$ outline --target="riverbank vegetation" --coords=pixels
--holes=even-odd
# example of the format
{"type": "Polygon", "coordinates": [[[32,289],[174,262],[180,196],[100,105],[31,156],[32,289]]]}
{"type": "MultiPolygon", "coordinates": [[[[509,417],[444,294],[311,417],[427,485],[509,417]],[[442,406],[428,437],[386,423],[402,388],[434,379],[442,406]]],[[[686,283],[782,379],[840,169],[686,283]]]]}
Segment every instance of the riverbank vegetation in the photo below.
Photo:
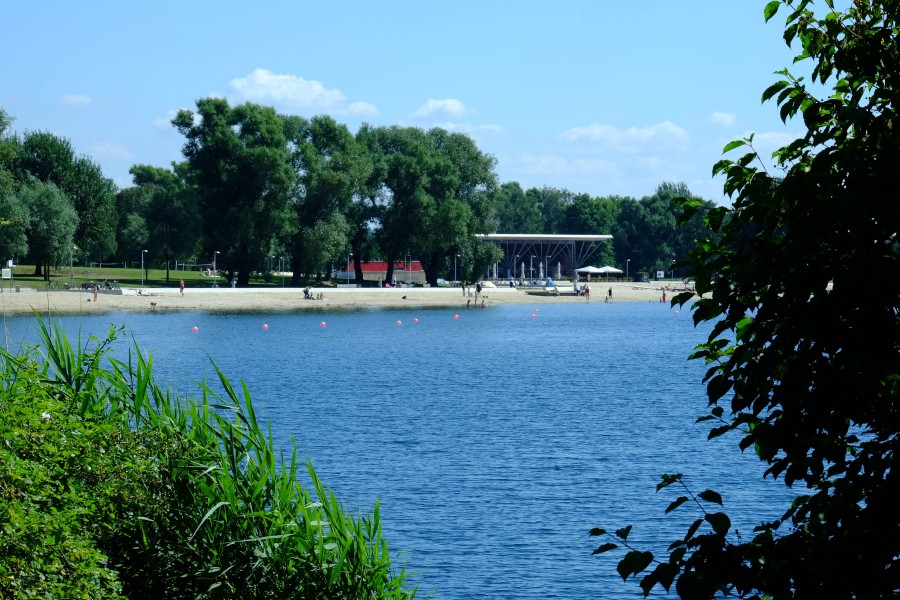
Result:
{"type": "Polygon", "coordinates": [[[270,432],[259,424],[246,386],[234,387],[219,371],[218,392],[204,384],[200,401],[178,398],[154,384],[151,359],[134,347],[124,360],[112,355],[110,348],[121,331],[112,327],[107,337],[72,345],[56,327],[38,321],[41,343],[22,354],[0,353],[0,558],[0,598],[211,598],[413,598],[416,590],[407,587],[405,569],[394,567],[382,535],[377,504],[371,515],[356,516],[347,511],[318,478],[311,464],[299,460],[295,451],[284,456],[275,449],[270,432]]]}

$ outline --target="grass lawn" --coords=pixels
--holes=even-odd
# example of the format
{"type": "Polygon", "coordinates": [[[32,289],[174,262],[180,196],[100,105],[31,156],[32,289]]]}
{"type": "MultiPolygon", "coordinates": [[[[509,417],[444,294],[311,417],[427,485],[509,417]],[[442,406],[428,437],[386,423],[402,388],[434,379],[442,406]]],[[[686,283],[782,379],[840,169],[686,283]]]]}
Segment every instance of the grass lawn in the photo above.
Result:
{"type": "MultiPolygon", "coordinates": [[[[104,281],[117,282],[120,287],[138,287],[142,285],[141,268],[124,268],[75,266],[72,273],[68,267],[50,268],[50,280],[55,286],[62,287],[67,283],[73,283],[76,288],[87,282],[96,282],[102,285],[104,281]]],[[[187,287],[211,287],[216,279],[198,271],[183,271],[169,270],[169,281],[166,281],[166,270],[148,268],[143,283],[144,287],[163,288],[168,287],[175,288],[179,287],[179,281],[183,278],[187,287]]],[[[42,276],[34,276],[34,265],[15,265],[12,284],[39,289],[43,289],[47,286],[42,276]]],[[[263,274],[250,277],[250,287],[281,287],[283,278],[277,276],[270,276],[267,281],[263,274]]],[[[227,285],[225,277],[219,276],[218,281],[219,285],[227,285]]],[[[10,287],[10,280],[2,280],[2,287],[10,287]]],[[[290,286],[290,276],[285,276],[284,286],[290,286]]]]}

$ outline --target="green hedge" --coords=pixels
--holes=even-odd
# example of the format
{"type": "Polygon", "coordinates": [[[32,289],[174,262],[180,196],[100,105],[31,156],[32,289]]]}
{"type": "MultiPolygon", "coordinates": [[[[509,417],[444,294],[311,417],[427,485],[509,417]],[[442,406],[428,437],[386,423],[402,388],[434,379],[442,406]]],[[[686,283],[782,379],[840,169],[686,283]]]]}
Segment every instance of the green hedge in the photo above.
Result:
{"type": "Polygon", "coordinates": [[[289,457],[276,455],[271,434],[259,426],[246,385],[238,392],[217,368],[222,394],[203,386],[201,401],[179,398],[153,383],[152,360],[135,347],[124,360],[111,355],[110,345],[122,331],[113,327],[105,339],[92,338],[73,347],[58,328],[37,320],[42,343],[18,355],[0,351],[0,519],[0,598],[413,598],[416,590],[407,586],[405,568],[393,569],[381,528],[377,503],[371,516],[351,516],[319,480],[311,464],[298,462],[295,448],[289,457]],[[297,476],[304,468],[312,483],[312,492],[300,484],[297,476]]]}

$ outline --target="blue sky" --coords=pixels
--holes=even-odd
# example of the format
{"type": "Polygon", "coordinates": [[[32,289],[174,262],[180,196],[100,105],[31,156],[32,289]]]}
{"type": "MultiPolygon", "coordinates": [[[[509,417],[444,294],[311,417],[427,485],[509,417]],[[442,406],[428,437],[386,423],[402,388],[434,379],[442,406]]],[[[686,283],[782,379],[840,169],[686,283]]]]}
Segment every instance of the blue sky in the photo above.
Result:
{"type": "Polygon", "coordinates": [[[711,169],[726,142],[754,132],[761,152],[767,153],[799,134],[800,123],[781,124],[775,104],[760,104],[761,92],[776,79],[772,72],[791,65],[792,53],[781,40],[784,18],[780,13],[766,25],[761,14],[766,1],[709,0],[621,2],[586,0],[552,3],[527,0],[339,2],[306,1],[240,3],[224,0],[136,2],[48,1],[6,5],[0,47],[4,62],[0,84],[0,106],[15,118],[15,132],[47,130],[70,139],[78,153],[92,157],[121,188],[130,185],[129,167],[136,163],[166,166],[179,159],[183,140],[168,122],[179,108],[194,109],[196,99],[213,95],[270,105],[288,115],[330,114],[355,132],[361,123],[445,128],[471,135],[482,150],[497,157],[500,182],[517,181],[524,187],[554,186],[592,195],[650,195],[662,181],[684,181],[695,194],[723,203],[721,180],[711,178],[711,169]]]}

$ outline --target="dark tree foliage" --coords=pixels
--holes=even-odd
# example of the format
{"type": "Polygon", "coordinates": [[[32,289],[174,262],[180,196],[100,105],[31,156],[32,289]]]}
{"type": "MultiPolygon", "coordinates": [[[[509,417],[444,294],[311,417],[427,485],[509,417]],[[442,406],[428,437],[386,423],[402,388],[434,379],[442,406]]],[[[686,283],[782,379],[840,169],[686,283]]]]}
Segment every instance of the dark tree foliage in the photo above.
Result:
{"type": "MultiPolygon", "coordinates": [[[[811,65],[812,88],[786,70],[763,94],[763,101],[775,98],[784,120],[801,117],[807,133],[774,154],[780,173],[768,173],[750,138],[729,144],[724,150],[749,149],[740,159],[719,161],[713,170],[726,177],[725,189],[734,199],[732,207],[710,209],[704,219],[713,235],[690,253],[687,267],[696,278],[695,322],[715,322],[710,338],[694,355],[710,364],[706,379],[711,413],[701,419],[717,423],[710,438],[734,430],[741,436],[740,450],[752,449],[768,467],[766,473],[804,491],[775,522],[759,524],[752,536],[738,537],[724,512],[706,512],[704,507],[723,501],[709,489],[695,497],[703,512],[683,538],[673,542],[663,563],[629,546],[627,527],[611,534],[615,541],[599,546],[598,554],[622,544],[628,549],[618,568],[624,579],[649,569],[640,584],[646,593],[658,583],[667,590],[674,583],[681,598],[709,598],[729,592],[742,597],[805,598],[895,598],[900,596],[900,477],[894,461],[900,447],[900,320],[900,255],[897,237],[900,207],[892,196],[900,183],[900,138],[896,133],[900,63],[898,47],[899,2],[855,2],[844,9],[813,10],[812,2],[772,1],[764,8],[767,21],[780,9],[788,9],[784,39],[801,47],[795,62],[811,65]],[[829,97],[819,97],[815,89],[832,88],[829,97]]],[[[682,483],[680,475],[666,476],[658,487],[682,483]]],[[[684,201],[686,219],[700,203],[684,201]]],[[[668,509],[673,510],[689,499],[682,495],[668,509]]],[[[681,305],[692,299],[680,294],[673,302],[681,305]]]]}

